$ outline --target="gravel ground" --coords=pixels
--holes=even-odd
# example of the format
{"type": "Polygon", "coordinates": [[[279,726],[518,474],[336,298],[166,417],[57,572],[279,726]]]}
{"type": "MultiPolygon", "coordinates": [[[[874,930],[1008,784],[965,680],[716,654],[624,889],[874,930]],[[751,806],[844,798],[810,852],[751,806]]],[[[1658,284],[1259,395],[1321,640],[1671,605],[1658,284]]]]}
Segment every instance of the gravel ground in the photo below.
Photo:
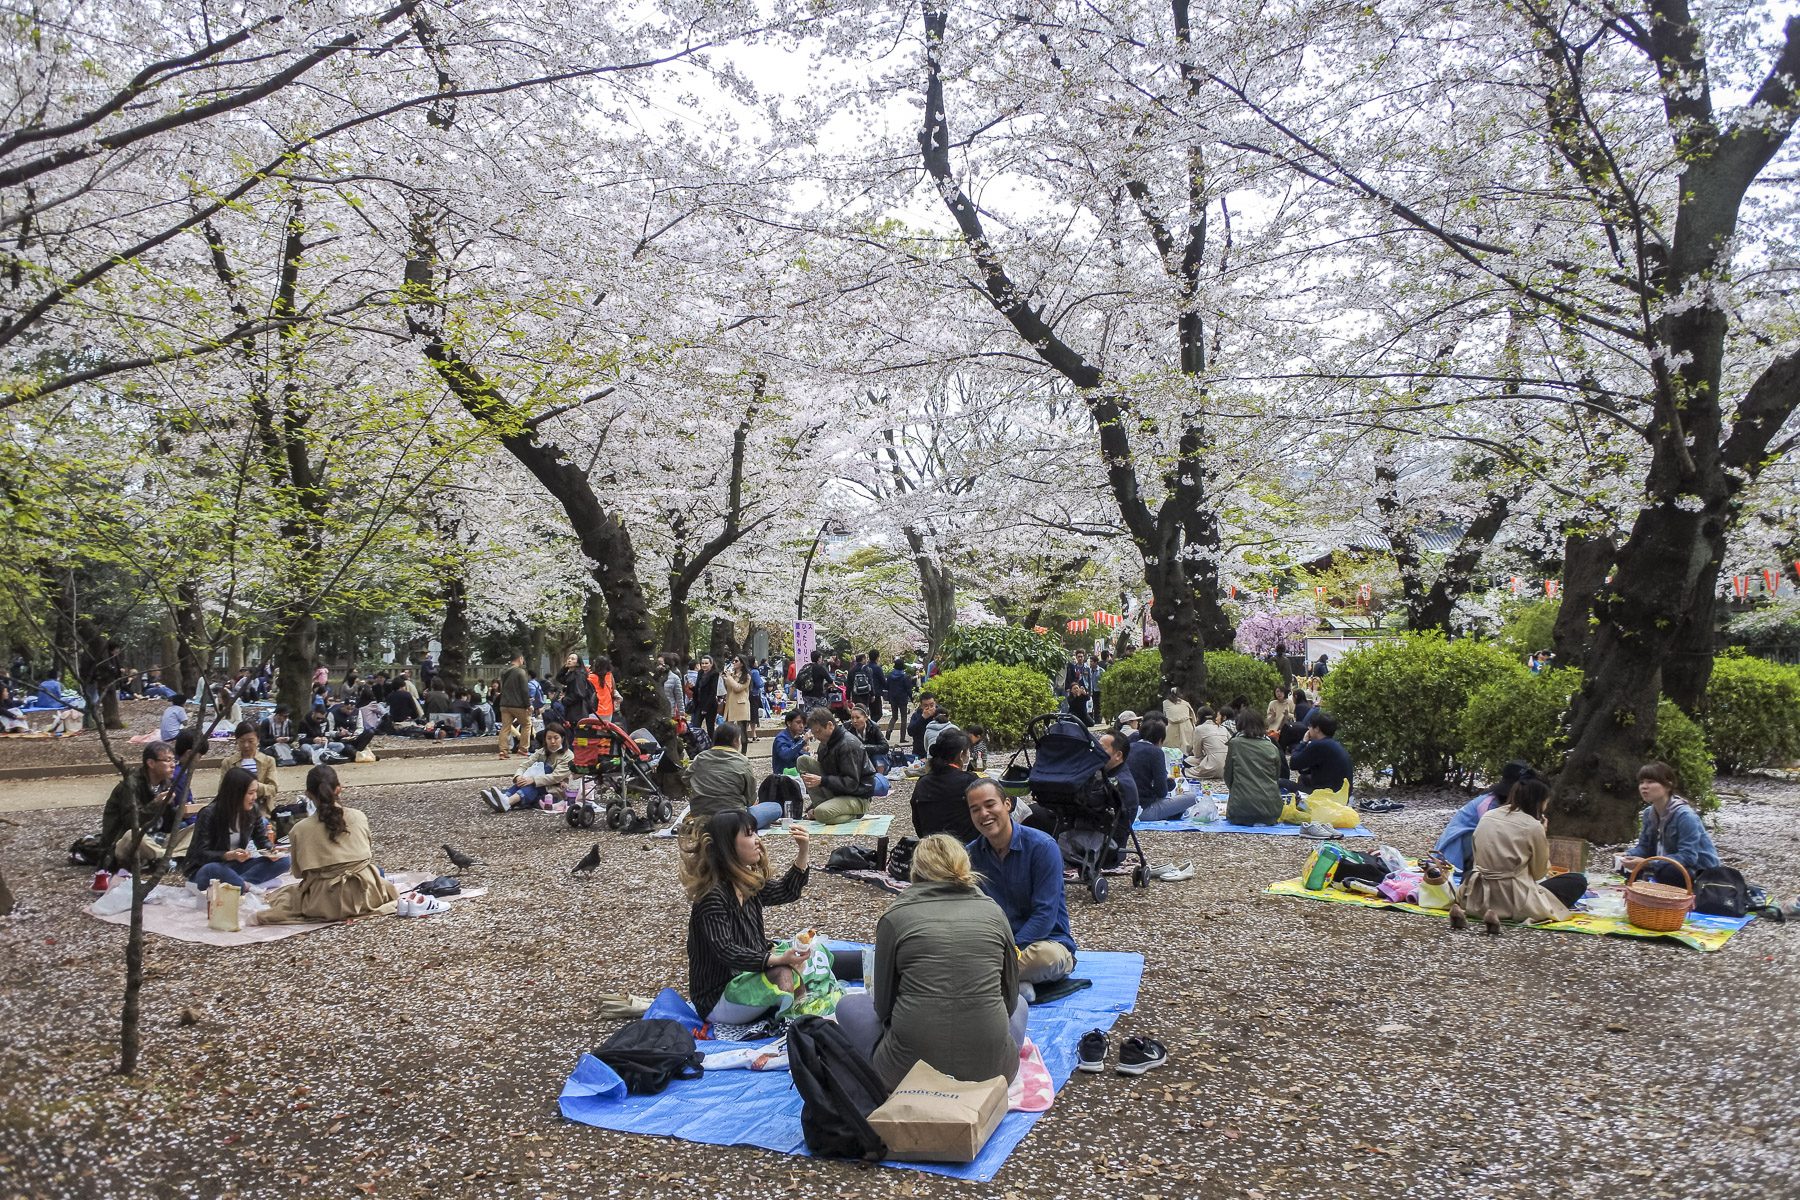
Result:
{"type": "MultiPolygon", "coordinates": [[[[1252,1197],[1502,1196],[1763,1197],[1794,1194],[1796,1134],[1788,1117],[1800,1056],[1791,1037],[1800,955],[1788,930],[1758,922],[1717,955],[1666,944],[1509,930],[1498,942],[1427,918],[1260,896],[1267,882],[1297,873],[1309,847],[1299,840],[1158,835],[1145,839],[1152,861],[1208,857],[1195,880],[1136,893],[1122,881],[1100,907],[1070,890],[1075,935],[1085,947],[1141,951],[1148,961],[1138,1009],[1115,1032],[1155,1034],[1171,1049],[1170,1065],[1143,1078],[1077,1075],[992,1184],[974,1185],[913,1173],[617,1134],[562,1122],[554,1098],[577,1057],[611,1031],[593,1021],[592,992],[684,985],[684,902],[674,881],[675,846],[601,831],[602,869],[591,883],[566,873],[592,840],[548,816],[487,814],[464,784],[359,789],[389,869],[442,865],[445,839],[484,860],[469,876],[492,894],[430,921],[370,921],[231,952],[150,939],[143,1065],[133,1080],[113,1075],[125,931],[79,915],[88,876],[59,864],[59,850],[97,819],[92,811],[27,814],[0,841],[23,911],[0,924],[0,1196],[741,1196],[1252,1197]]],[[[1716,837],[1726,858],[1790,898],[1800,871],[1800,782],[1730,779],[1716,837]]],[[[884,894],[822,873],[773,931],[806,924],[846,938],[870,938],[884,894]]],[[[1411,792],[1405,811],[1366,819],[1382,839],[1412,851],[1427,846],[1460,796],[1411,792]]]]}

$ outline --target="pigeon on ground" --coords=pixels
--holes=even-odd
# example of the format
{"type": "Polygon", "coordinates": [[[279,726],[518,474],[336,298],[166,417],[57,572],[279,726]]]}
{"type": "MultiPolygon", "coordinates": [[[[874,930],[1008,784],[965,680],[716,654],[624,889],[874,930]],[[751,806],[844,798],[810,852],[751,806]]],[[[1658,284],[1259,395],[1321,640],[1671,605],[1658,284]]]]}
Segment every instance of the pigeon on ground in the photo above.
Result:
{"type": "Polygon", "coordinates": [[[442,848],[453,865],[460,869],[467,869],[477,865],[477,860],[460,852],[446,843],[442,848]]]}
{"type": "Polygon", "coordinates": [[[571,874],[590,877],[598,867],[600,859],[598,842],[595,842],[589,852],[572,868],[571,874]]]}

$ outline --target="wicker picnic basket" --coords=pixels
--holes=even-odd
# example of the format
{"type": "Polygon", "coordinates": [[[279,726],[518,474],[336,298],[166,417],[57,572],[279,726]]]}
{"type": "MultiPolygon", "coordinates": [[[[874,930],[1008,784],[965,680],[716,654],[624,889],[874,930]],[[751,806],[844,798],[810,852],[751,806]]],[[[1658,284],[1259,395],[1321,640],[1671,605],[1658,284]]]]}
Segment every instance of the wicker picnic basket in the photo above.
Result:
{"type": "Polygon", "coordinates": [[[1671,932],[1682,927],[1693,904],[1692,879],[1684,865],[1671,858],[1659,856],[1645,859],[1634,868],[1624,888],[1627,920],[1631,925],[1657,932],[1671,932]],[[1684,888],[1653,882],[1637,882],[1638,874],[1649,864],[1659,861],[1672,863],[1680,870],[1688,885],[1684,888]]]}

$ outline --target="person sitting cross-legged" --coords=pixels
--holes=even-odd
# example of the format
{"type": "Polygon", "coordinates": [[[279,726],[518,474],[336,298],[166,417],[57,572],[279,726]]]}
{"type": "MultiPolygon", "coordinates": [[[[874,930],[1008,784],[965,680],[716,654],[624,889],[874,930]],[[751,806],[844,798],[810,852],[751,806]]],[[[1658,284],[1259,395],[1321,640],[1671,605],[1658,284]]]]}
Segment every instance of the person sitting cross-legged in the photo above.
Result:
{"type": "Polygon", "coordinates": [[[1691,885],[1694,871],[1720,866],[1718,853],[1695,808],[1674,792],[1677,783],[1673,769],[1662,762],[1650,762],[1638,771],[1639,794],[1646,804],[1640,815],[1641,829],[1639,841],[1623,859],[1622,866],[1628,873],[1656,855],[1680,862],[1687,873],[1667,862],[1650,862],[1640,877],[1674,886],[1691,885]]]}
{"type": "Polygon", "coordinates": [[[1289,762],[1298,779],[1298,791],[1303,795],[1319,790],[1347,793],[1353,771],[1349,752],[1336,740],[1337,720],[1321,709],[1314,709],[1309,715],[1304,739],[1291,755],[1289,762]]]}
{"type": "Polygon", "coordinates": [[[573,755],[564,745],[564,733],[560,727],[548,726],[544,731],[544,743],[542,748],[532,753],[518,773],[513,776],[509,789],[491,786],[482,792],[483,801],[498,814],[517,808],[550,808],[556,801],[556,795],[568,781],[573,768],[573,755]]]}
{"type": "Polygon", "coordinates": [[[258,778],[248,770],[234,765],[224,772],[216,798],[197,817],[181,870],[191,883],[203,891],[215,880],[245,889],[268,882],[285,874],[291,860],[274,849],[267,822],[259,809],[258,778]]]}
{"type": "Polygon", "coordinates": [[[1017,1073],[1029,1009],[1019,991],[1019,957],[1006,916],[980,889],[967,850],[948,834],[934,834],[919,842],[912,861],[911,886],[887,908],[876,926],[873,975],[865,992],[850,994],[839,1003],[835,1017],[849,1041],[870,1058],[885,1088],[893,1089],[920,1060],[955,1078],[978,1080],[1001,1076],[1010,1082],[1017,1073]]]}
{"type": "Polygon", "coordinates": [[[752,765],[740,748],[743,735],[737,723],[725,720],[718,725],[710,747],[694,757],[681,772],[689,795],[689,821],[704,821],[716,813],[741,808],[749,809],[758,830],[766,828],[782,816],[781,805],[774,802],[757,802],[758,785],[752,765]]]}
{"type": "Polygon", "coordinates": [[[801,756],[798,763],[802,782],[808,790],[808,817],[823,824],[840,824],[858,819],[867,812],[874,789],[875,774],[862,741],[825,709],[813,709],[807,716],[808,729],[818,742],[818,754],[801,756]]]}
{"type": "Polygon", "coordinates": [[[809,841],[803,825],[791,830],[796,855],[790,868],[777,879],[749,812],[741,808],[723,811],[684,828],[681,841],[680,882],[691,904],[686,941],[691,1004],[706,1021],[740,1025],[758,1021],[783,1003],[779,993],[795,994],[802,985],[798,971],[806,956],[797,949],[777,953],[764,928],[763,908],[798,901],[809,877],[809,841]],[[739,998],[725,999],[728,989],[739,998]]]}
{"type": "Polygon", "coordinates": [[[891,766],[891,747],[882,732],[879,723],[862,704],[853,704],[847,724],[850,731],[863,743],[872,765],[878,774],[885,774],[891,766]]]}
{"type": "Polygon", "coordinates": [[[256,915],[257,924],[272,924],[339,920],[394,911],[399,896],[396,887],[374,864],[369,822],[364,812],[343,806],[337,772],[330,765],[313,766],[306,778],[306,794],[315,811],[291,829],[291,868],[299,882],[270,893],[268,909],[256,915]]]}
{"type": "MultiPolygon", "coordinates": [[[[966,846],[983,892],[997,904],[1008,921],[1019,954],[1018,975],[1024,986],[1064,979],[1074,970],[1077,946],[1071,932],[1064,891],[1063,856],[1053,836],[1015,821],[1010,800],[998,781],[981,777],[969,787],[966,795],[971,821],[979,836],[966,846]]],[[[1036,999],[1030,985],[1020,988],[1028,1002],[1036,999]]]]}
{"type": "Polygon", "coordinates": [[[1138,819],[1142,821],[1160,821],[1178,819],[1192,803],[1191,797],[1171,795],[1171,782],[1167,759],[1162,748],[1169,730],[1166,718],[1154,711],[1142,717],[1140,723],[1140,736],[1130,744],[1127,757],[1127,767],[1136,783],[1140,802],[1138,819]]]}
{"type": "Polygon", "coordinates": [[[775,735],[771,749],[771,772],[778,775],[790,769],[798,770],[798,763],[806,748],[806,713],[803,706],[796,705],[787,711],[782,730],[775,735]]]}

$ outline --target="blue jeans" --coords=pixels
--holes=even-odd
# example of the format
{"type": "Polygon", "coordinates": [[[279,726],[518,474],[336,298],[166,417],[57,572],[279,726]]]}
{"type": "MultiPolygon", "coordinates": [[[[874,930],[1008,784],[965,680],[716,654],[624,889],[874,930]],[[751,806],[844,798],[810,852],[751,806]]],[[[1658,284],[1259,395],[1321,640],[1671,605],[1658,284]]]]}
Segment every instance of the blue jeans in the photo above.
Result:
{"type": "Polygon", "coordinates": [[[1137,817],[1138,821],[1165,821],[1179,819],[1194,802],[1196,798],[1191,796],[1171,796],[1146,804],[1141,807],[1137,817]]]}
{"type": "Polygon", "coordinates": [[[190,882],[203,892],[215,880],[244,889],[248,885],[266,883],[284,874],[290,865],[290,859],[285,856],[275,860],[253,858],[242,863],[218,862],[207,863],[190,877],[190,882]]]}
{"type": "Polygon", "coordinates": [[[508,807],[529,808],[543,807],[544,789],[536,785],[521,785],[511,788],[506,795],[508,807]]]}
{"type": "Polygon", "coordinates": [[[763,802],[749,806],[749,810],[755,822],[755,827],[759,830],[765,829],[781,818],[783,814],[781,805],[775,802],[763,802]]]}

